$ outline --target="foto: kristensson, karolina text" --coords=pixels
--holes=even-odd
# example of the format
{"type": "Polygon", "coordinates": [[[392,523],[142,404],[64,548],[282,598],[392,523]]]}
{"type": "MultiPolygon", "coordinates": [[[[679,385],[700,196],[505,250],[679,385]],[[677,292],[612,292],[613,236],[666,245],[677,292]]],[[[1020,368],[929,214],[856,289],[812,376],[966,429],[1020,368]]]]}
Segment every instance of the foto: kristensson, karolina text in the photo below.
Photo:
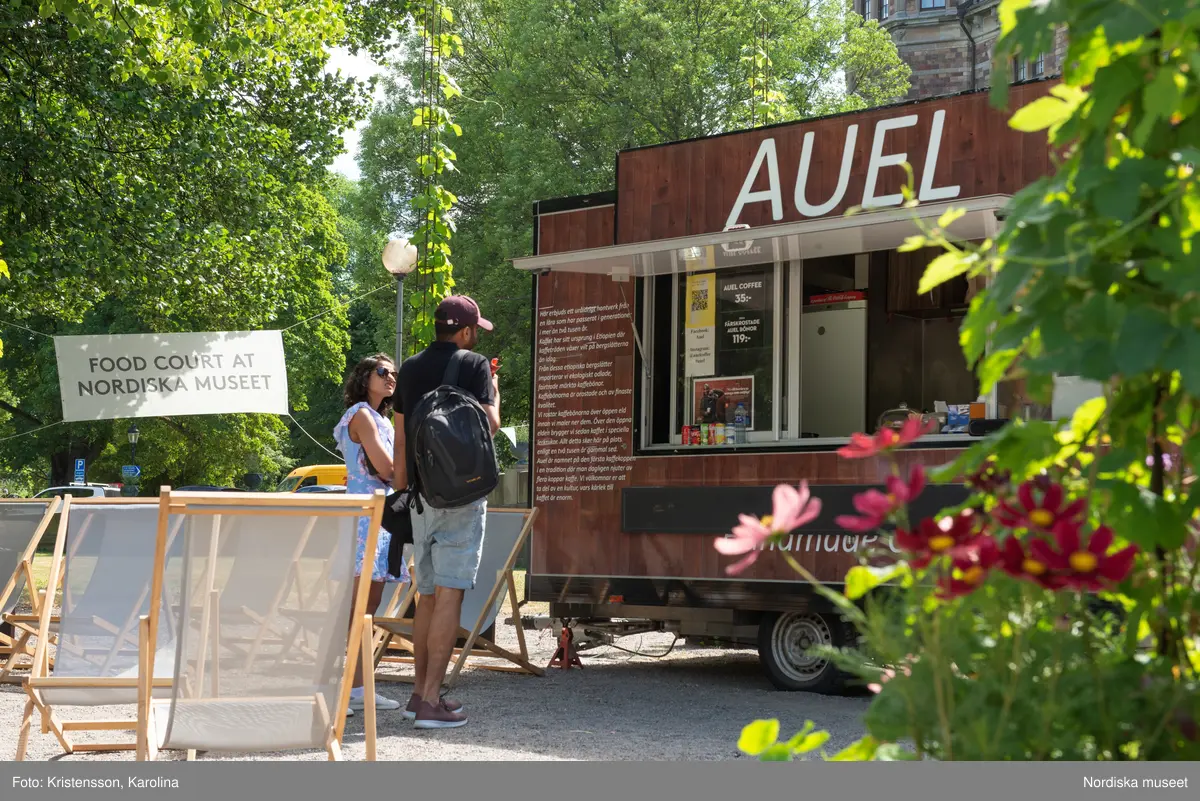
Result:
{"type": "Polygon", "coordinates": [[[18,776],[12,776],[12,788],[37,789],[148,789],[167,788],[178,789],[180,786],[178,778],[160,777],[95,778],[85,778],[58,776],[50,776],[43,779],[18,776]]]}
{"type": "Polygon", "coordinates": [[[1088,788],[1106,788],[1163,789],[1186,789],[1188,785],[1188,778],[1136,778],[1111,776],[1107,777],[1090,777],[1085,777],[1085,783],[1088,788]]]}

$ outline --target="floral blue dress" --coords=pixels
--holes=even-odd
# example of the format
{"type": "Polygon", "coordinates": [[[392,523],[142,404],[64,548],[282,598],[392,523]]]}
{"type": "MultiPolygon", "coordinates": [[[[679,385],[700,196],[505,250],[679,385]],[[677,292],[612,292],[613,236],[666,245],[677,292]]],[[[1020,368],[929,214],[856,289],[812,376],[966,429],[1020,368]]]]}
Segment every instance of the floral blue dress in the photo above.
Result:
{"type": "MultiPolygon", "coordinates": [[[[350,419],[361,409],[367,409],[375,421],[385,450],[392,452],[394,439],[393,424],[366,403],[358,403],[348,409],[335,427],[333,434],[339,450],[344,456],[347,469],[347,492],[351,494],[371,494],[378,489],[390,492],[390,487],[377,477],[370,474],[367,469],[363,446],[351,439],[349,429],[350,419]]],[[[375,582],[408,582],[407,567],[402,570],[403,576],[394,576],[389,573],[388,556],[391,533],[380,527],[371,580],[375,582]]],[[[362,575],[364,555],[369,520],[361,517],[358,525],[355,576],[362,575]]]]}

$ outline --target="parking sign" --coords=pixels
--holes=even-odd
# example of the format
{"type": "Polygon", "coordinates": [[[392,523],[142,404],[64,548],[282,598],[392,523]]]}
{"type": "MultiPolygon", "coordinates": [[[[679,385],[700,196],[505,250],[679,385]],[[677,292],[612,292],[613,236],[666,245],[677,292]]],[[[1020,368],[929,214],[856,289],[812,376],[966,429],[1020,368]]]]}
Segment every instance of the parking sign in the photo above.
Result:
{"type": "Polygon", "coordinates": [[[75,483],[85,483],[85,459],[76,459],[74,462],[74,479],[75,483]]]}

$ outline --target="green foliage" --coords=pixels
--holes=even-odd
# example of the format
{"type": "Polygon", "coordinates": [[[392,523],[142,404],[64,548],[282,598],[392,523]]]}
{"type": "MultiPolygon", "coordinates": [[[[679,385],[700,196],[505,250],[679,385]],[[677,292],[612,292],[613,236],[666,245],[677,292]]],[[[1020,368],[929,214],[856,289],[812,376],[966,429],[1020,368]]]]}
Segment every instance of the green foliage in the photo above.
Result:
{"type": "MultiPolygon", "coordinates": [[[[876,695],[865,718],[869,735],[847,758],[887,759],[886,743],[911,742],[918,758],[946,760],[1195,760],[1200,754],[1200,496],[1193,481],[1200,450],[1200,263],[1197,258],[1200,206],[1195,167],[1200,158],[1200,10],[1185,3],[1004,0],[996,63],[1050,50],[1058,27],[1070,31],[1063,83],[1011,115],[1011,127],[1046,137],[1055,158],[1053,173],[1016,194],[997,237],[981,244],[955,242],[945,233],[953,215],[905,243],[906,251],[934,244],[947,251],[927,267],[922,292],[960,275],[987,279],[987,287],[973,298],[959,340],[986,393],[1001,382],[1022,381],[1029,400],[1049,405],[1056,376],[1076,376],[1098,382],[1104,391],[1065,420],[1017,420],[975,445],[933,479],[970,482],[980,537],[911,572],[915,551],[893,570],[854,567],[847,579],[847,594],[861,600],[860,647],[838,663],[871,682],[876,695]],[[1006,523],[1030,498],[1047,505],[1051,490],[1063,499],[1050,519],[1074,507],[1079,520],[1044,531],[1031,515],[1006,523]],[[1113,574],[1100,581],[1096,565],[1108,565],[1113,574]]],[[[1008,95],[1003,81],[992,92],[1001,104],[1008,95]]]]}
{"type": "Polygon", "coordinates": [[[792,761],[795,757],[804,755],[817,750],[828,740],[828,733],[815,731],[815,727],[812,721],[806,721],[804,727],[789,740],[783,743],[778,742],[780,727],[779,720],[756,720],[744,728],[738,743],[739,750],[748,755],[758,757],[760,761],[792,761]]]}
{"type": "MultiPolygon", "coordinates": [[[[324,197],[340,189],[327,183],[326,169],[341,148],[340,134],[366,112],[367,86],[326,73],[327,46],[379,48],[369,39],[401,21],[407,4],[385,0],[347,3],[107,2],[60,0],[38,4],[18,0],[0,7],[0,84],[0,226],[10,278],[0,277],[0,316],[46,334],[159,332],[283,328],[333,310],[285,333],[291,406],[300,417],[313,403],[322,408],[313,432],[330,446],[328,415],[339,402],[348,344],[347,310],[336,303],[357,286],[348,278],[345,221],[324,197]]],[[[138,458],[145,474],[141,484],[235,483],[248,471],[277,476],[290,465],[287,423],[277,418],[236,416],[145,422],[138,458]]],[[[0,469],[10,476],[34,468],[40,484],[68,479],[71,458],[88,458],[89,480],[118,481],[127,421],[59,425],[0,445],[0,469]]],[[[10,327],[0,364],[0,421],[6,434],[48,425],[60,418],[53,345],[44,339],[10,327]]],[[[324,462],[333,458],[296,432],[305,443],[294,455],[324,462]]]]}
{"type": "Polygon", "coordinates": [[[419,188],[411,200],[416,224],[412,239],[418,246],[418,291],[411,296],[409,305],[416,310],[410,341],[414,352],[434,339],[433,312],[442,299],[451,294],[454,284],[450,242],[455,227],[452,212],[458,198],[439,181],[444,175],[455,170],[456,153],[444,142],[449,135],[460,136],[463,130],[454,122],[449,110],[438,102],[438,96],[449,103],[463,94],[445,66],[445,61],[464,54],[461,37],[447,31],[455,19],[449,6],[433,2],[417,14],[418,29],[423,41],[423,62],[421,80],[423,103],[413,116],[412,127],[424,133],[421,149],[416,159],[419,188]]]}
{"type": "MultiPolygon", "coordinates": [[[[476,297],[498,329],[479,343],[489,356],[501,356],[502,415],[509,422],[529,419],[532,278],[510,268],[506,260],[532,252],[531,208],[533,201],[612,189],[615,153],[618,149],[733,130],[750,124],[751,98],[746,48],[756,46],[759,14],[766,20],[773,89],[783,95],[787,120],[859,108],[906,95],[909,75],[886,31],[848,12],[849,3],[710,0],[583,0],[453,0],[457,28],[464,50],[446,63],[463,94],[452,102],[454,119],[467,133],[455,143],[455,168],[439,181],[453,195],[454,289],[476,297]],[[843,88],[841,70],[856,77],[852,91],[843,88]]],[[[427,101],[421,95],[421,39],[412,38],[383,81],[385,93],[363,133],[359,159],[364,218],[379,231],[414,231],[421,221],[411,202],[422,181],[413,159],[425,151],[421,133],[410,124],[427,101]]],[[[373,329],[387,337],[392,313],[384,292],[372,299],[373,329]]],[[[405,288],[426,303],[414,279],[405,288]]]]}

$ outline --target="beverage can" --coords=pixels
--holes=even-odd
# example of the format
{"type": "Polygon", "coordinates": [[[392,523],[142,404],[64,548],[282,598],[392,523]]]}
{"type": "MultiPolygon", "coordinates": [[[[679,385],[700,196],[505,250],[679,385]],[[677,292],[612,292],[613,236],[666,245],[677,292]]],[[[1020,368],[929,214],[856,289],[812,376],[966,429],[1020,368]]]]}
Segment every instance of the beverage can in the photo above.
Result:
{"type": "Polygon", "coordinates": [[[726,429],[724,423],[716,423],[714,427],[714,444],[718,445],[722,445],[726,444],[726,429]]]}
{"type": "Polygon", "coordinates": [[[681,430],[681,443],[685,446],[691,445],[691,426],[684,425],[681,430]]]}

